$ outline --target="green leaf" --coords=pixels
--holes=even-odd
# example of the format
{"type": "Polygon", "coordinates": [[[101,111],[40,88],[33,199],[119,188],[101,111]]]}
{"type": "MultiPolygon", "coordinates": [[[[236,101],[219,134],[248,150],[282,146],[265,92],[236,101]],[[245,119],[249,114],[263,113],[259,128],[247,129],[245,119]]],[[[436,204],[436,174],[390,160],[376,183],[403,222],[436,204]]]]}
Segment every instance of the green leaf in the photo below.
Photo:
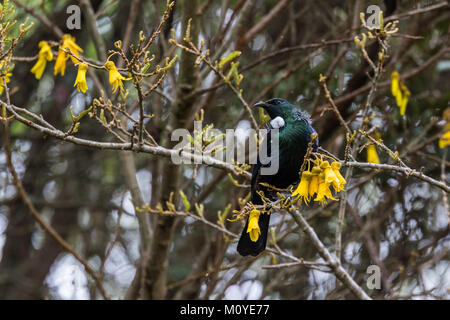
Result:
{"type": "Polygon", "coordinates": [[[191,206],[187,197],[181,189],[179,192],[183,202],[186,211],[190,211],[189,210],[191,206]]]}
{"type": "Polygon", "coordinates": [[[223,66],[229,62],[230,62],[241,55],[241,51],[233,51],[226,57],[220,59],[218,66],[219,69],[223,68],[223,66]]]}

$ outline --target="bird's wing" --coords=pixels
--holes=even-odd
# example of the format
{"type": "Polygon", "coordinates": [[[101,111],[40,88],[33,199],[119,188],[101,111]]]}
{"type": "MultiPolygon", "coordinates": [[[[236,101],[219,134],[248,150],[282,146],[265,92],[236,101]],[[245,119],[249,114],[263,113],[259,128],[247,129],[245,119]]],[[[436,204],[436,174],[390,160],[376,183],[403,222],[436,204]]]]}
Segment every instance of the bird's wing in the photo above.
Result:
{"type": "MultiPolygon", "coordinates": [[[[294,119],[298,121],[302,121],[306,122],[307,126],[311,133],[317,133],[316,131],[311,125],[312,122],[310,116],[307,112],[301,111],[297,109],[295,109],[294,112],[294,119]]],[[[313,152],[317,152],[318,151],[319,143],[318,138],[317,138],[312,146],[313,152]]]]}
{"type": "MultiPolygon", "coordinates": [[[[260,197],[256,192],[262,189],[262,186],[258,183],[262,181],[261,180],[261,175],[260,173],[261,167],[268,167],[272,163],[262,164],[260,160],[259,153],[258,151],[257,159],[257,163],[253,167],[251,182],[251,189],[252,203],[257,204],[262,204],[260,197]]],[[[267,152],[267,156],[270,157],[271,155],[271,143],[268,143],[267,142],[271,141],[271,138],[273,130],[274,129],[271,124],[271,121],[267,121],[260,129],[267,129],[267,135],[265,139],[261,143],[267,143],[267,152]]],[[[279,128],[275,128],[279,130],[279,128]]]]}
{"type": "Polygon", "coordinates": [[[259,196],[256,192],[259,188],[258,187],[259,183],[260,173],[261,164],[258,158],[258,162],[253,166],[253,169],[251,181],[251,199],[253,204],[261,204],[259,203],[261,200],[259,196]]]}

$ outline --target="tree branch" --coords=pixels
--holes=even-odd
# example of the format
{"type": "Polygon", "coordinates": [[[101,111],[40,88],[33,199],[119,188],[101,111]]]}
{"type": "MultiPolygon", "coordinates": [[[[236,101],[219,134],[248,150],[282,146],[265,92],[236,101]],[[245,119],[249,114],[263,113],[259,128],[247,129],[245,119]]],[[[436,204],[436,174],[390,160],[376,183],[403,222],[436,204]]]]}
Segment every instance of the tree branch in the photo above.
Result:
{"type": "Polygon", "coordinates": [[[297,210],[289,210],[290,214],[299,226],[304,233],[308,236],[312,243],[319,253],[321,257],[325,260],[332,269],[336,277],[354,294],[361,300],[372,300],[365,292],[353,279],[346,271],[335,257],[333,257],[324,245],[320,240],[315,232],[312,228],[303,217],[297,210]]]}

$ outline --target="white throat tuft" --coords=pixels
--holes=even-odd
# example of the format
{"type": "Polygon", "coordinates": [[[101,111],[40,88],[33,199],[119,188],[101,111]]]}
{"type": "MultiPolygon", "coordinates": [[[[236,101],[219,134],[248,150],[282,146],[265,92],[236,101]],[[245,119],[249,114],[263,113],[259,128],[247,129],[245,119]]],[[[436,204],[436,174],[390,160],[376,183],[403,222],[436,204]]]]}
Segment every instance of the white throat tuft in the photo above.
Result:
{"type": "Polygon", "coordinates": [[[279,129],[283,127],[284,127],[285,123],[284,119],[282,117],[278,116],[277,117],[273,119],[270,121],[270,125],[275,129],[279,129]]]}

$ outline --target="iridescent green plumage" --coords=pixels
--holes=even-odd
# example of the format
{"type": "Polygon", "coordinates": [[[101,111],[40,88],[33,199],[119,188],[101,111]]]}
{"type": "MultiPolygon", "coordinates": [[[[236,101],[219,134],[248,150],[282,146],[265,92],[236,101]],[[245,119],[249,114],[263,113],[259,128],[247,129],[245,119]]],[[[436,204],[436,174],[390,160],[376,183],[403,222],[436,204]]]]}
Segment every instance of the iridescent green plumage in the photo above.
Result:
{"type": "MultiPolygon", "coordinates": [[[[276,174],[266,175],[261,174],[262,167],[271,165],[269,164],[262,165],[258,156],[258,162],[254,165],[251,183],[251,200],[254,205],[263,203],[257,191],[263,190],[265,196],[275,200],[276,193],[259,184],[262,182],[267,183],[278,188],[286,188],[299,180],[299,172],[310,141],[311,134],[315,132],[310,123],[309,115],[298,110],[286,100],[278,98],[274,98],[264,103],[259,103],[254,106],[264,108],[269,115],[272,121],[266,124],[266,128],[270,129],[266,141],[270,141],[272,134],[278,134],[279,142],[279,146],[278,150],[271,150],[270,145],[267,145],[270,157],[278,157],[279,165],[276,174]],[[284,125],[275,131],[271,123],[276,125],[280,123],[284,125]]],[[[237,249],[240,254],[244,256],[249,255],[255,256],[265,249],[269,225],[270,215],[262,213],[259,218],[259,226],[261,231],[261,235],[256,242],[251,240],[247,232],[248,220],[240,238],[237,249]]],[[[318,144],[317,139],[313,149],[317,150],[318,144]]]]}

